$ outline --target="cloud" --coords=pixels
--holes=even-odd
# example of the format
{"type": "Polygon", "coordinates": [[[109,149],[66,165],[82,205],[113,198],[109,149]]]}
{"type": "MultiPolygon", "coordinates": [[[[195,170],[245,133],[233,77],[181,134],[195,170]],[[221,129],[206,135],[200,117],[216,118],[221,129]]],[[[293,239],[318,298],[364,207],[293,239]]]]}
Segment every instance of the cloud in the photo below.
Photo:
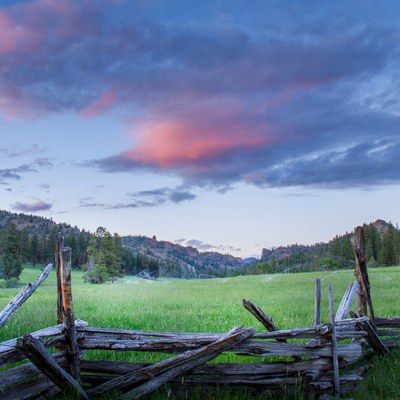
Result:
{"type": "Polygon", "coordinates": [[[84,108],[81,112],[82,115],[86,117],[91,118],[95,117],[104,113],[109,109],[116,103],[117,99],[117,94],[116,90],[109,90],[101,95],[100,97],[94,100],[84,108]]]}
{"type": "Polygon", "coordinates": [[[22,179],[22,176],[26,173],[38,172],[38,169],[43,168],[51,168],[53,165],[52,161],[47,158],[39,158],[32,161],[34,162],[23,164],[17,167],[0,169],[0,182],[6,182],[10,180],[18,180],[22,179]]]}
{"type": "Polygon", "coordinates": [[[195,239],[185,240],[187,239],[179,239],[174,242],[183,246],[190,246],[195,248],[201,251],[234,252],[238,252],[242,250],[239,248],[235,248],[231,246],[219,245],[214,245],[195,239]]]}
{"type": "MultiPolygon", "coordinates": [[[[223,193],[240,181],[262,187],[296,186],[345,187],[378,185],[400,181],[397,166],[399,129],[398,74],[400,63],[398,47],[399,33],[397,17],[400,7],[394,4],[355,8],[348,5],[280,6],[257,3],[251,12],[240,2],[230,8],[226,19],[227,4],[223,2],[214,5],[218,18],[211,18],[206,7],[190,3],[197,13],[171,4],[161,12],[152,2],[82,1],[77,4],[64,0],[34,0],[0,8],[0,114],[11,116],[44,116],[54,113],[71,113],[92,118],[113,112],[129,124],[132,144],[105,158],[89,161],[87,165],[111,173],[144,171],[181,177],[183,187],[212,187],[223,193]]],[[[164,191],[160,194],[138,194],[126,202],[111,207],[144,207],[190,199],[191,194],[164,191]]],[[[12,169],[0,171],[0,179],[18,179],[21,173],[12,169]]]]}
{"type": "Polygon", "coordinates": [[[20,144],[14,144],[12,145],[4,146],[0,146],[0,153],[3,157],[10,158],[15,158],[26,155],[35,155],[40,154],[46,152],[46,147],[38,145],[39,144],[32,144],[31,146],[23,148],[20,144]]]}
{"type": "Polygon", "coordinates": [[[28,212],[33,212],[44,211],[48,210],[52,208],[52,204],[42,201],[35,201],[37,202],[29,203],[18,202],[14,203],[11,207],[15,210],[17,211],[28,212]]]}
{"type": "Polygon", "coordinates": [[[169,203],[180,204],[181,202],[194,200],[197,196],[186,189],[182,187],[172,188],[165,187],[156,189],[128,193],[127,195],[130,199],[128,202],[113,204],[98,203],[93,201],[93,198],[89,197],[80,199],[79,207],[90,208],[119,209],[149,207],[153,207],[169,203]]]}
{"type": "Polygon", "coordinates": [[[166,187],[163,188],[129,193],[128,196],[133,200],[126,203],[121,203],[114,205],[106,207],[107,208],[115,209],[128,208],[153,207],[161,205],[170,202],[178,204],[184,201],[189,201],[194,200],[197,196],[186,189],[182,188],[177,188],[173,189],[166,187]]]}

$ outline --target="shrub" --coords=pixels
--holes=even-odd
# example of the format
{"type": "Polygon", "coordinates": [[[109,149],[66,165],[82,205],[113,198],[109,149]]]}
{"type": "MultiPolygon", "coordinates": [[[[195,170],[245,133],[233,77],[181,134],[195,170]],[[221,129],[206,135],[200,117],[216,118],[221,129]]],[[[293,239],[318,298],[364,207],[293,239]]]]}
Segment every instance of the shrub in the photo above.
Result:
{"type": "Polygon", "coordinates": [[[110,280],[110,275],[107,270],[106,266],[102,264],[97,264],[92,267],[91,268],[86,270],[86,272],[84,276],[84,281],[87,282],[94,284],[100,284],[110,280]]]}

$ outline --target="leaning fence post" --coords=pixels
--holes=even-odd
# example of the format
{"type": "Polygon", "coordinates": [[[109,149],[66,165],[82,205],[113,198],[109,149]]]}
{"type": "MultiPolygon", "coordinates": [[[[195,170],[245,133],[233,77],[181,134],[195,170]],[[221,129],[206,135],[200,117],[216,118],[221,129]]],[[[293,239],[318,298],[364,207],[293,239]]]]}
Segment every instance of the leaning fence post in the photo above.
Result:
{"type": "Polygon", "coordinates": [[[334,374],[334,394],[336,399],[340,399],[340,386],[339,367],[338,358],[337,339],[336,335],[335,316],[334,306],[333,299],[333,290],[331,282],[329,285],[329,302],[330,316],[332,331],[332,359],[334,374]]]}
{"type": "Polygon", "coordinates": [[[59,267],[60,285],[61,292],[60,294],[63,320],[65,327],[65,333],[71,359],[71,374],[75,379],[79,380],[80,374],[80,370],[79,349],[77,343],[76,331],[74,321],[74,316],[72,299],[71,280],[71,247],[62,247],[59,252],[59,267]]]}
{"type": "Polygon", "coordinates": [[[60,257],[60,251],[62,247],[63,249],[63,238],[59,232],[57,236],[55,248],[55,262],[57,281],[57,324],[59,324],[63,323],[62,299],[62,281],[60,265],[61,264],[60,257]]]}
{"type": "Polygon", "coordinates": [[[354,251],[356,264],[354,273],[359,285],[357,300],[357,314],[360,316],[367,316],[367,304],[369,308],[371,321],[375,326],[375,318],[373,306],[371,297],[370,292],[370,286],[368,274],[367,269],[365,253],[365,240],[364,229],[360,226],[355,228],[354,245],[354,251]]]}
{"type": "Polygon", "coordinates": [[[320,325],[320,319],[321,299],[321,281],[318,277],[315,282],[315,293],[314,312],[314,325],[320,325]]]}

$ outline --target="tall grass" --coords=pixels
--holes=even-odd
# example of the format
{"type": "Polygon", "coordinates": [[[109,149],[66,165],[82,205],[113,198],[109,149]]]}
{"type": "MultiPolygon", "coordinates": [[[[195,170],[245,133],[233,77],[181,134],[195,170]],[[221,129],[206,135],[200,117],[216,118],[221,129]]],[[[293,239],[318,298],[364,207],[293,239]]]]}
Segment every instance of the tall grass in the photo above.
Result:
{"type": "MultiPolygon", "coordinates": [[[[285,329],[311,325],[313,321],[314,283],[317,277],[322,278],[322,320],[328,322],[328,283],[332,283],[334,288],[334,301],[337,306],[348,284],[354,280],[353,272],[348,270],[328,272],[248,276],[207,280],[183,280],[163,279],[152,281],[131,278],[130,283],[94,285],[84,284],[81,271],[73,271],[73,294],[75,317],[87,321],[91,326],[160,331],[217,332],[225,332],[237,325],[253,326],[259,331],[263,331],[262,325],[242,307],[241,302],[243,298],[252,300],[271,316],[280,328],[285,329]]],[[[9,321],[0,331],[0,340],[5,340],[55,324],[56,318],[56,279],[53,270],[47,279],[20,310],[9,321]]],[[[400,298],[398,294],[400,276],[398,267],[370,269],[369,273],[375,310],[378,316],[393,316],[400,315],[400,298]]],[[[122,352],[93,351],[87,353],[87,357],[95,359],[106,359],[124,361],[157,361],[163,358],[159,355],[122,352]]],[[[373,369],[367,381],[361,386],[360,393],[370,394],[372,389],[367,385],[376,386],[375,377],[379,376],[379,369],[387,369],[393,365],[395,375],[400,376],[400,366],[396,357],[383,360],[383,368],[378,360],[377,367],[373,369]]],[[[26,267],[21,276],[21,285],[35,280],[40,272],[39,268],[26,267]]],[[[19,290],[2,288],[0,292],[0,309],[6,305],[19,290]]],[[[229,354],[219,358],[219,361],[248,361],[250,359],[229,354]]]]}

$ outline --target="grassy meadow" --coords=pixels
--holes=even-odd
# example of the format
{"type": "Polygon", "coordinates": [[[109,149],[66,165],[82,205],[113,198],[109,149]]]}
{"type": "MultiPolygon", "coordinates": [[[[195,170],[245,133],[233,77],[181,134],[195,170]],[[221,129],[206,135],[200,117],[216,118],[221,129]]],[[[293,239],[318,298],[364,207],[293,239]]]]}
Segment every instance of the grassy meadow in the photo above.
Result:
{"type": "MultiPolygon", "coordinates": [[[[271,315],[278,326],[283,329],[313,325],[314,283],[316,278],[322,278],[322,320],[328,322],[328,282],[333,284],[335,305],[337,306],[347,286],[354,278],[353,271],[347,270],[328,272],[247,276],[206,280],[184,280],[164,279],[150,281],[127,277],[128,283],[109,283],[101,285],[84,284],[81,271],[73,271],[73,294],[75,317],[87,321],[90,326],[158,331],[225,332],[237,325],[253,326],[259,331],[263,331],[263,326],[240,305],[243,298],[250,299],[271,315]]],[[[7,340],[56,323],[56,283],[55,270],[50,275],[18,312],[0,331],[0,340],[7,340]]],[[[369,269],[372,295],[377,316],[400,316],[400,300],[398,289],[400,285],[400,267],[369,269]]],[[[375,365],[362,385],[357,398],[396,398],[400,384],[400,365],[398,353],[384,360],[376,360],[375,365]]],[[[94,351],[86,353],[85,357],[125,361],[152,362],[160,360],[160,355],[123,352],[94,351]]],[[[0,309],[10,301],[20,289],[5,289],[4,282],[0,280],[0,309]]],[[[26,267],[21,276],[21,285],[34,281],[40,273],[40,268],[26,267]]],[[[231,354],[222,356],[217,361],[229,362],[249,360],[231,354]]],[[[219,398],[235,399],[236,394],[222,394],[219,398]]],[[[151,398],[167,398],[165,390],[151,398]]],[[[236,398],[244,398],[243,394],[236,398]]]]}

